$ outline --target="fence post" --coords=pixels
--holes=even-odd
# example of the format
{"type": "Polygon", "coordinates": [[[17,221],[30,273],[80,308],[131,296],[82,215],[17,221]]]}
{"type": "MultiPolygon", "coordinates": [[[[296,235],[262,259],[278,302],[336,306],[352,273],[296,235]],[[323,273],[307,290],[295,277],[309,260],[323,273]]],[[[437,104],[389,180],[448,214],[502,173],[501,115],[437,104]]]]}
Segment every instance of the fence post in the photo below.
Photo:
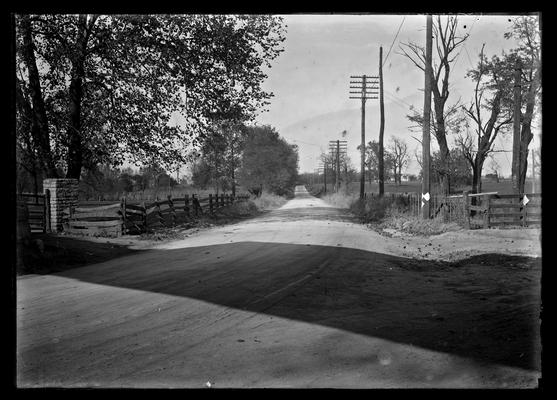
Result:
{"type": "Polygon", "coordinates": [[[470,217],[469,206],[470,208],[469,199],[469,195],[468,197],[469,191],[464,190],[463,193],[464,210],[465,216],[464,222],[467,229],[470,229],[470,217]]]}
{"type": "Polygon", "coordinates": [[[212,215],[213,212],[213,195],[211,194],[209,194],[209,210],[212,215]]]}
{"type": "Polygon", "coordinates": [[[148,231],[147,220],[147,211],[146,202],[144,201],[142,201],[142,205],[143,209],[142,212],[142,216],[144,231],[146,232],[148,231]]]}
{"type": "Polygon", "coordinates": [[[121,202],[121,215],[122,229],[122,233],[125,234],[127,233],[126,222],[126,197],[122,197],[121,202]]]}
{"type": "Polygon", "coordinates": [[[519,196],[519,201],[522,206],[520,209],[520,211],[522,214],[522,226],[525,227],[527,226],[527,222],[526,220],[527,216],[526,211],[526,205],[523,204],[523,199],[525,195],[523,195],[521,199],[519,196]]]}
{"type": "Polygon", "coordinates": [[[176,224],[176,213],[174,208],[172,198],[170,193],[167,197],[167,198],[169,202],[169,207],[171,212],[172,218],[172,225],[175,226],[176,224]]]}
{"type": "Polygon", "coordinates": [[[186,215],[186,217],[190,218],[189,201],[189,195],[187,194],[184,195],[184,200],[185,204],[184,207],[184,211],[186,215]]]}
{"type": "Polygon", "coordinates": [[[50,198],[50,190],[46,188],[45,192],[44,203],[44,232],[47,233],[51,233],[51,229],[50,198]]]}
{"type": "Polygon", "coordinates": [[[485,195],[485,202],[483,220],[483,225],[484,229],[489,228],[489,224],[490,220],[489,216],[490,212],[490,195],[485,195]]]}
{"type": "Polygon", "coordinates": [[[158,196],[157,196],[155,200],[155,205],[158,218],[160,223],[164,226],[164,219],[161,212],[160,207],[158,196]]]}

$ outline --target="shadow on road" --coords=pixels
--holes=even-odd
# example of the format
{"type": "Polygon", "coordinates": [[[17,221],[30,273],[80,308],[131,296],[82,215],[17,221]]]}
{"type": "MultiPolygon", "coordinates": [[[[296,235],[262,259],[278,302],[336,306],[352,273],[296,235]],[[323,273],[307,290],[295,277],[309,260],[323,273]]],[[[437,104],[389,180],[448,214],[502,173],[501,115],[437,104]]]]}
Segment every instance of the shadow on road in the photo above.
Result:
{"type": "Polygon", "coordinates": [[[491,362],[540,371],[540,353],[538,328],[541,264],[539,259],[493,254],[453,263],[416,260],[360,250],[337,247],[259,242],[236,243],[168,250],[153,250],[119,258],[118,263],[107,262],[60,272],[56,274],[92,283],[167,294],[201,300],[224,306],[264,313],[326,326],[475,359],[481,362],[491,362]]]}
{"type": "Polygon", "coordinates": [[[108,241],[106,243],[84,239],[59,235],[43,234],[34,234],[31,241],[26,244],[18,244],[16,248],[17,252],[17,265],[16,272],[18,275],[33,274],[49,274],[55,272],[59,272],[83,266],[106,261],[142,251],[132,249],[125,245],[116,244],[108,241]]]}

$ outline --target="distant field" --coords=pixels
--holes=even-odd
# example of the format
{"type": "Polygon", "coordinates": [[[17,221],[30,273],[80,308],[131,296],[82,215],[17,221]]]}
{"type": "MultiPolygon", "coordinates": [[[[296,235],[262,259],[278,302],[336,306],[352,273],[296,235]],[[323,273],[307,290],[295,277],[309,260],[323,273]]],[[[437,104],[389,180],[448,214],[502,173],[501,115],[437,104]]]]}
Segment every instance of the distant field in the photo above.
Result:
{"type": "MultiPolygon", "coordinates": [[[[421,192],[421,181],[416,181],[414,182],[403,182],[402,184],[398,185],[392,182],[386,182],[384,187],[386,193],[417,193],[421,192]]],[[[505,179],[498,182],[486,180],[482,182],[482,192],[497,192],[500,194],[512,194],[512,183],[510,179],[505,179]]],[[[365,185],[365,193],[379,193],[378,184],[366,182],[365,185]]],[[[348,191],[351,193],[358,193],[360,189],[360,182],[352,182],[348,184],[348,191]]],[[[465,190],[471,190],[471,186],[466,187],[458,187],[453,189],[452,192],[460,194],[465,190]]],[[[527,179],[526,184],[526,193],[532,193],[532,181],[527,179]]],[[[432,187],[432,192],[434,193],[439,191],[439,187],[432,187]]],[[[330,183],[327,184],[328,191],[332,189],[333,185],[330,183]]],[[[322,184],[317,184],[313,187],[317,189],[323,186],[322,184]]],[[[540,193],[539,182],[535,191],[540,193]]]]}

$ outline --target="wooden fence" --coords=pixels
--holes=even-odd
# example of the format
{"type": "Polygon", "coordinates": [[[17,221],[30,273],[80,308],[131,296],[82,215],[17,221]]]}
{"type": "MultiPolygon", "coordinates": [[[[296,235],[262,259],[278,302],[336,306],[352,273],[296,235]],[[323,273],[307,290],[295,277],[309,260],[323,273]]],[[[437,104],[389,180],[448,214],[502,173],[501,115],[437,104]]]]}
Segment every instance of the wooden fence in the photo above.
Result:
{"type": "MultiPolygon", "coordinates": [[[[460,220],[464,221],[463,213],[465,208],[456,200],[447,198],[444,196],[435,194],[431,196],[430,200],[433,218],[444,215],[448,221],[456,222],[460,220]]],[[[385,193],[383,197],[388,200],[398,209],[402,212],[414,216],[420,216],[422,212],[421,205],[421,193],[410,192],[408,193],[385,193]]],[[[377,198],[379,194],[373,193],[366,193],[365,198],[377,198]]]]}
{"type": "Polygon", "coordinates": [[[466,224],[469,228],[478,227],[488,228],[496,226],[513,225],[526,226],[541,225],[541,199],[542,197],[540,193],[520,195],[516,194],[507,194],[487,193],[472,195],[464,193],[463,196],[468,218],[466,224]]]}
{"type": "MultiPolygon", "coordinates": [[[[495,192],[472,194],[465,192],[461,195],[444,196],[436,194],[431,196],[430,200],[432,213],[431,218],[443,217],[445,221],[457,223],[468,228],[474,228],[481,227],[486,228],[507,225],[529,226],[541,224],[541,193],[520,195],[512,194],[499,194],[495,192]]],[[[384,198],[389,199],[395,207],[405,213],[415,216],[421,216],[421,193],[385,193],[384,198]]],[[[372,198],[377,197],[377,194],[369,193],[365,197],[372,198]]]]}
{"type": "Polygon", "coordinates": [[[232,196],[227,194],[215,195],[209,193],[208,197],[199,198],[195,195],[186,195],[181,198],[173,198],[169,195],[165,201],[157,200],[151,203],[128,203],[125,197],[118,203],[95,207],[79,207],[65,210],[68,214],[68,222],[64,228],[67,232],[91,235],[99,235],[120,236],[124,234],[134,234],[146,232],[155,227],[168,227],[175,226],[179,223],[194,219],[205,214],[213,214],[217,209],[228,206],[236,202],[248,200],[249,195],[232,196]]]}
{"type": "Polygon", "coordinates": [[[51,228],[50,223],[50,209],[49,205],[50,201],[50,193],[48,189],[44,194],[22,193],[17,193],[18,201],[25,204],[27,208],[28,220],[30,231],[32,233],[43,233],[50,232],[51,228]]]}

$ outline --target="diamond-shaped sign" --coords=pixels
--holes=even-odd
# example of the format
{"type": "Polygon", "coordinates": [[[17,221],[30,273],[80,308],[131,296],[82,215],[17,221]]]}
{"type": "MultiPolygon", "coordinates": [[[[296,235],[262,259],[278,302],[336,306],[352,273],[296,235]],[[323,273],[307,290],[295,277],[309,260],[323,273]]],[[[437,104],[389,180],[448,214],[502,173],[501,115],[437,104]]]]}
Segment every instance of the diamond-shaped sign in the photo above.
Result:
{"type": "Polygon", "coordinates": [[[430,197],[429,191],[428,193],[422,194],[422,199],[426,199],[424,200],[429,201],[430,197]]]}
{"type": "Polygon", "coordinates": [[[523,201],[523,205],[525,205],[530,201],[526,195],[524,195],[523,199],[522,203],[523,201]]]}

